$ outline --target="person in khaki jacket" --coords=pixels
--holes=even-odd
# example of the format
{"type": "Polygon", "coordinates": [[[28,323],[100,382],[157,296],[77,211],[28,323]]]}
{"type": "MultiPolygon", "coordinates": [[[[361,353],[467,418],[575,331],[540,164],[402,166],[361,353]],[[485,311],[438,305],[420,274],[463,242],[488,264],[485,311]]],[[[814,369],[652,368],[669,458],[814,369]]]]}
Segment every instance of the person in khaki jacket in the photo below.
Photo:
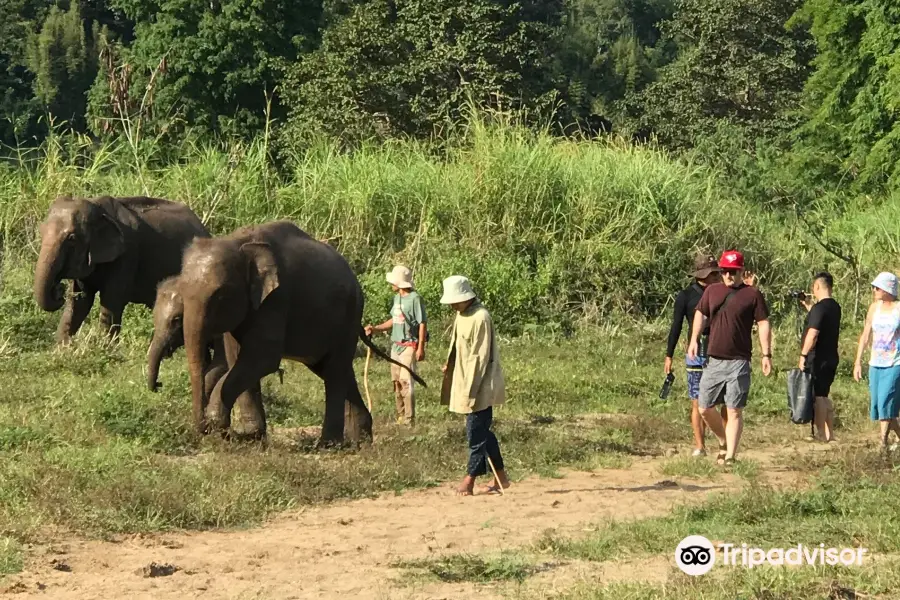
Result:
{"type": "Polygon", "coordinates": [[[491,430],[493,407],[502,404],[505,399],[505,383],[499,359],[495,333],[490,314],[473,293],[469,280],[462,276],[451,276],[443,281],[443,295],[439,303],[450,306],[457,312],[447,361],[444,367],[444,385],[442,391],[442,403],[448,405],[451,412],[466,415],[466,428],[470,454],[465,477],[457,489],[457,495],[469,496],[473,494],[475,478],[487,474],[487,456],[498,473],[495,482],[479,490],[484,494],[499,491],[499,486],[505,489],[510,485],[504,466],[497,438],[491,430]]]}

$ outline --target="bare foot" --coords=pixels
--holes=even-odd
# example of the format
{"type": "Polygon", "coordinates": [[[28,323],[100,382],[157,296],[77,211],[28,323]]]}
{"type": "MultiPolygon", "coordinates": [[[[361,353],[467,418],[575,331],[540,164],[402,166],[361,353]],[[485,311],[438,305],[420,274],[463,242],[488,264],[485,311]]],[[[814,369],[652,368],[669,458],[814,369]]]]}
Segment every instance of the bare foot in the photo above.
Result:
{"type": "Polygon", "coordinates": [[[499,480],[499,486],[497,479],[494,479],[491,484],[483,486],[479,489],[479,492],[484,494],[499,493],[502,485],[502,489],[510,488],[511,484],[504,470],[500,470],[496,473],[499,480]]]}
{"type": "Polygon", "coordinates": [[[471,476],[467,475],[462,481],[457,488],[456,493],[457,496],[472,496],[473,494],[475,478],[471,476]]]}

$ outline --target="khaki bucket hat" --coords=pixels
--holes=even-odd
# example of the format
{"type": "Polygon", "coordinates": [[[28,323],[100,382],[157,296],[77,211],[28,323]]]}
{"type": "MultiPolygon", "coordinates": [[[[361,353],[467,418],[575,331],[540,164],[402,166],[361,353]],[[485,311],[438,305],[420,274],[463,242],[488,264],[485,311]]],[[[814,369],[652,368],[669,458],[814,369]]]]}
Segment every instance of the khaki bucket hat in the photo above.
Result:
{"type": "Polygon", "coordinates": [[[471,287],[469,280],[463,276],[456,275],[446,278],[443,282],[443,294],[439,302],[446,305],[464,302],[475,298],[476,296],[471,287]]]}
{"type": "Polygon", "coordinates": [[[409,289],[414,287],[413,284],[410,269],[402,265],[397,265],[392,270],[392,271],[386,274],[386,281],[402,289],[409,289]]]}

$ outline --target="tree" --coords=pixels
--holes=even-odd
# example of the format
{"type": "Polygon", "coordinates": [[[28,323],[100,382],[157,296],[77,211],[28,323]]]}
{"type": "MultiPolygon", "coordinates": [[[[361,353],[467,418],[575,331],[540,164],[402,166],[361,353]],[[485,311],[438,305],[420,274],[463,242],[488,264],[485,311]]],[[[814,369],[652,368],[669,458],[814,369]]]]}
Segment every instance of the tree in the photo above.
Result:
{"type": "Polygon", "coordinates": [[[315,130],[343,138],[360,138],[383,130],[425,137],[447,122],[455,120],[469,96],[482,104],[503,102],[534,107],[546,103],[553,90],[549,53],[562,10],[561,3],[533,0],[518,2],[499,0],[369,0],[355,2],[343,1],[327,10],[335,21],[323,32],[322,45],[292,68],[287,75],[292,131],[315,130]]]}
{"type": "Polygon", "coordinates": [[[672,58],[671,44],[661,43],[660,23],[672,16],[673,0],[568,0],[557,53],[559,80],[558,84],[567,105],[566,117],[573,119],[593,113],[603,115],[621,123],[624,118],[622,101],[628,96],[638,93],[655,78],[656,70],[672,58]]]}
{"type": "Polygon", "coordinates": [[[33,77],[26,65],[26,43],[32,21],[42,21],[46,8],[46,3],[39,0],[0,0],[0,143],[13,144],[20,136],[35,134],[35,123],[39,110],[39,102],[35,99],[32,87],[33,77]]]}
{"type": "Polygon", "coordinates": [[[788,114],[798,103],[813,53],[813,45],[805,29],[788,30],[785,25],[800,5],[801,0],[678,0],[673,18],[663,25],[664,34],[679,47],[678,57],[660,70],[658,80],[631,100],[635,114],[641,114],[640,125],[655,133],[663,143],[673,148],[692,147],[700,137],[712,135],[722,121],[741,128],[750,139],[772,137],[789,130],[797,121],[788,114]]]}
{"type": "MultiPolygon", "coordinates": [[[[154,76],[155,102],[162,109],[155,113],[159,119],[171,119],[176,110],[188,124],[204,132],[224,132],[252,135],[263,128],[270,99],[274,119],[283,116],[284,111],[276,89],[285,63],[293,62],[299,54],[315,45],[322,16],[321,0],[113,0],[113,5],[136,23],[134,43],[116,52],[119,68],[126,72],[131,96],[139,98],[154,76]]],[[[108,99],[108,78],[98,79],[99,90],[92,94],[92,110],[101,128],[119,116],[108,99]]]]}
{"type": "Polygon", "coordinates": [[[92,38],[87,36],[78,1],[73,1],[65,13],[54,5],[50,10],[39,32],[32,34],[29,39],[27,49],[27,64],[34,77],[33,83],[35,96],[47,113],[65,120],[75,129],[83,129],[87,102],[86,93],[96,75],[96,55],[92,40],[100,34],[94,26],[92,38]]]}
{"type": "Polygon", "coordinates": [[[900,185],[900,163],[896,160],[900,149],[900,122],[897,117],[900,106],[900,5],[889,0],[807,0],[794,21],[800,25],[808,25],[819,49],[814,64],[815,69],[804,89],[805,120],[797,135],[795,171],[808,183],[819,186],[823,182],[851,184],[859,191],[897,190],[900,185]]]}

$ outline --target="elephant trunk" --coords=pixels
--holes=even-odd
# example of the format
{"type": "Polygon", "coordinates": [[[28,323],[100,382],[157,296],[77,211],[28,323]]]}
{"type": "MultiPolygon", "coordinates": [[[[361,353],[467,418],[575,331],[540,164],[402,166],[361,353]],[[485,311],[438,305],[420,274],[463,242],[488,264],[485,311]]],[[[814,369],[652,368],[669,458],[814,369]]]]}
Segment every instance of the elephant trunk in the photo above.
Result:
{"type": "Polygon", "coordinates": [[[148,386],[151,391],[155,391],[159,388],[158,381],[159,370],[161,362],[168,354],[168,342],[161,336],[154,336],[148,354],[148,386]]]}
{"type": "Polygon", "coordinates": [[[61,282],[61,273],[64,262],[64,256],[60,249],[60,244],[51,240],[42,243],[34,280],[34,294],[37,304],[45,311],[54,312],[60,309],[65,301],[65,289],[61,282]]]}
{"type": "Polygon", "coordinates": [[[195,428],[200,435],[208,433],[205,411],[209,401],[204,384],[204,369],[207,344],[202,315],[191,315],[187,309],[184,321],[184,332],[185,348],[189,369],[192,392],[192,409],[195,428]]]}

